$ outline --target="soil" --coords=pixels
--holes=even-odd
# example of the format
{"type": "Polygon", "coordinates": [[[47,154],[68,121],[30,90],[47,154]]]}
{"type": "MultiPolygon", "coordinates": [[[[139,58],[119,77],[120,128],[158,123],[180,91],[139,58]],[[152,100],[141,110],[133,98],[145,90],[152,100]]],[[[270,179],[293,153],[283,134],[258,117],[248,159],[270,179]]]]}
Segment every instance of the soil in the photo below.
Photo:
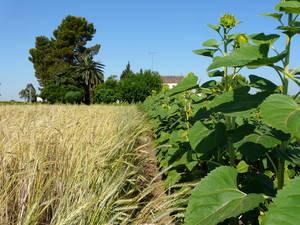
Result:
{"type": "MultiPolygon", "coordinates": [[[[162,178],[162,175],[160,175],[159,164],[156,157],[155,152],[153,148],[153,140],[151,136],[151,134],[147,134],[140,138],[140,142],[144,144],[144,146],[141,150],[142,157],[147,160],[145,160],[145,162],[143,166],[143,174],[146,179],[146,183],[144,185],[148,186],[150,185],[154,188],[150,195],[148,195],[146,201],[150,201],[153,199],[163,199],[166,195],[166,191],[164,187],[164,182],[162,178]],[[154,177],[156,179],[153,181],[154,177]]],[[[164,225],[170,224],[173,225],[175,224],[170,221],[172,221],[172,217],[166,213],[165,213],[166,215],[158,222],[154,224],[164,225]]],[[[152,207],[155,212],[156,206],[160,205],[164,201],[162,200],[161,201],[157,201],[152,207]]],[[[145,225],[152,225],[153,223],[150,221],[145,221],[145,225]]],[[[160,212],[158,213],[163,214],[164,212],[160,212]]]]}

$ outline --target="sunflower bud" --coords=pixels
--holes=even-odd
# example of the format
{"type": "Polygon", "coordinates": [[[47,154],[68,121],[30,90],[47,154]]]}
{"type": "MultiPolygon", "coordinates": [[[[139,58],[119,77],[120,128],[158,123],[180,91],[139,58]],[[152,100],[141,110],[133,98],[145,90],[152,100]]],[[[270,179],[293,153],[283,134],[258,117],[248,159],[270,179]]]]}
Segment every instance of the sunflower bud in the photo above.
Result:
{"type": "Polygon", "coordinates": [[[192,73],[188,73],[186,77],[195,77],[195,74],[191,72],[192,73]]]}
{"type": "Polygon", "coordinates": [[[234,16],[230,14],[223,14],[225,15],[221,16],[220,21],[220,25],[224,27],[225,29],[228,28],[233,29],[231,28],[235,27],[238,23],[234,16]]]}
{"type": "Polygon", "coordinates": [[[193,111],[190,109],[188,110],[187,110],[186,114],[188,119],[193,115],[193,111]]]}
{"type": "Polygon", "coordinates": [[[240,47],[241,43],[245,43],[248,42],[248,39],[246,35],[242,33],[241,33],[237,35],[236,35],[234,44],[236,47],[240,47]]]}
{"type": "Polygon", "coordinates": [[[169,90],[169,86],[167,85],[163,85],[162,91],[163,93],[169,90]]]}

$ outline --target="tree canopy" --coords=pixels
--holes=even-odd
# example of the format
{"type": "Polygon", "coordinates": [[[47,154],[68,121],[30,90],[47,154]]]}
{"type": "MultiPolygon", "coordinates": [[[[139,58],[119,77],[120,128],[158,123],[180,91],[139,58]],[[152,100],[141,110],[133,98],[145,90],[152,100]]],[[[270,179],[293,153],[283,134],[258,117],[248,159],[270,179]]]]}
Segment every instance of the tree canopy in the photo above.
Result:
{"type": "Polygon", "coordinates": [[[141,70],[137,73],[131,73],[126,77],[122,80],[118,81],[116,80],[116,76],[111,76],[104,82],[95,87],[94,97],[94,101],[98,103],[114,103],[119,101],[122,102],[135,103],[144,101],[149,95],[153,94],[153,91],[160,92],[162,88],[162,80],[158,72],[153,72],[149,70],[141,70]]]}
{"type": "Polygon", "coordinates": [[[141,71],[139,73],[133,74],[133,73],[128,75],[128,77],[120,82],[120,89],[122,100],[130,103],[135,102],[143,102],[146,98],[148,96],[152,94],[152,90],[154,90],[158,93],[162,88],[162,80],[158,72],[154,72],[150,70],[141,71]]]}
{"type": "Polygon", "coordinates": [[[74,68],[75,73],[79,75],[85,83],[85,87],[87,100],[88,105],[93,103],[93,90],[96,85],[103,82],[104,81],[104,77],[103,72],[104,65],[98,62],[93,61],[93,60],[92,56],[86,55],[82,55],[84,56],[79,57],[73,68],[74,68]]]}
{"type": "Polygon", "coordinates": [[[29,50],[30,55],[29,60],[32,62],[35,69],[35,74],[41,86],[44,86],[46,81],[54,77],[58,73],[68,67],[72,64],[78,61],[78,56],[84,53],[85,54],[93,56],[99,53],[100,45],[98,44],[88,48],[86,46],[87,42],[92,40],[93,36],[96,32],[96,30],[93,25],[93,23],[88,23],[85,18],[68,15],[57,28],[53,32],[54,37],[50,38],[50,39],[44,36],[40,36],[36,37],[35,47],[29,50]]]}
{"type": "Polygon", "coordinates": [[[24,101],[31,102],[36,102],[37,95],[36,90],[32,84],[30,83],[28,84],[27,84],[25,89],[22,89],[19,93],[20,98],[24,98],[26,100],[24,101]]]}
{"type": "Polygon", "coordinates": [[[132,74],[133,73],[130,67],[130,63],[128,60],[128,65],[127,63],[126,67],[121,74],[120,79],[120,80],[124,80],[125,78],[129,76],[129,74],[132,74]]]}
{"type": "Polygon", "coordinates": [[[94,61],[93,57],[99,52],[100,48],[99,44],[87,48],[88,41],[91,41],[96,31],[93,24],[88,22],[85,18],[68,15],[53,32],[53,37],[40,36],[36,37],[35,47],[29,50],[30,55],[29,59],[33,64],[35,71],[35,75],[41,87],[41,97],[51,103],[79,103],[84,102],[92,105],[93,101],[101,103],[110,103],[118,101],[133,103],[132,102],[144,101],[147,96],[151,95],[153,90],[160,91],[162,87],[162,81],[160,75],[156,72],[148,70],[144,71],[141,69],[139,73],[135,73],[131,70],[129,61],[120,77],[120,81],[116,81],[116,77],[111,77],[104,83],[104,77],[103,73],[104,67],[102,63],[94,61]]]}
{"type": "MultiPolygon", "coordinates": [[[[93,57],[100,51],[100,43],[90,47],[86,46],[88,41],[91,41],[96,31],[93,24],[88,22],[85,18],[68,15],[68,16],[64,18],[59,26],[53,32],[53,37],[49,38],[45,36],[36,36],[35,47],[29,50],[30,55],[29,59],[33,64],[35,71],[35,75],[39,83],[42,88],[41,93],[45,99],[51,102],[63,102],[68,100],[72,95],[68,94],[68,99],[65,95],[67,90],[72,90],[75,88],[78,92],[76,94],[76,102],[79,101],[80,94],[78,93],[86,92],[87,86],[86,78],[73,69],[82,62],[83,56],[89,58],[93,65],[93,57]],[[57,90],[57,93],[54,95],[49,92],[51,90],[57,90]]],[[[84,101],[89,104],[91,98],[86,94],[80,101],[84,101]]],[[[98,83],[92,84],[95,80],[91,80],[91,86],[98,83]]],[[[103,81],[103,74],[99,82],[103,81]]]]}
{"type": "Polygon", "coordinates": [[[120,86],[118,81],[116,79],[117,76],[115,75],[111,75],[113,76],[108,77],[106,81],[96,86],[94,90],[94,102],[101,103],[107,103],[105,104],[114,103],[118,101],[118,100],[121,101],[121,95],[119,86],[120,86]]]}

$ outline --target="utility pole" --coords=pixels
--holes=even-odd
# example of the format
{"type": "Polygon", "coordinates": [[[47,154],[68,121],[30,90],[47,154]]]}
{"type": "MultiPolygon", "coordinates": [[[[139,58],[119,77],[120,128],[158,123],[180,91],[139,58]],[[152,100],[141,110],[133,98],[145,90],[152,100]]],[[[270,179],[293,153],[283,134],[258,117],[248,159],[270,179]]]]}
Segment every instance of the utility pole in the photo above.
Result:
{"type": "Polygon", "coordinates": [[[151,54],[152,60],[152,68],[151,69],[153,73],[154,70],[154,55],[159,53],[150,51],[149,54],[150,56],[151,54]]]}

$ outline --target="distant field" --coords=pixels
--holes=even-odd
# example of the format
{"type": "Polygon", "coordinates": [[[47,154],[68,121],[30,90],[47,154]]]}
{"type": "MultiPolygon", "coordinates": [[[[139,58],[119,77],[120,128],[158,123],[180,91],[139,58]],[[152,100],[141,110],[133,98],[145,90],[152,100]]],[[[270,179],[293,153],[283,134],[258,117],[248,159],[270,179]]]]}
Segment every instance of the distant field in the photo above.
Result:
{"type": "Polygon", "coordinates": [[[0,101],[0,105],[22,105],[33,104],[31,103],[23,102],[15,101],[0,101]]]}
{"type": "Polygon", "coordinates": [[[137,143],[138,137],[147,130],[144,124],[144,119],[134,106],[81,106],[39,105],[17,105],[13,106],[0,106],[0,225],[18,224],[22,225],[37,224],[55,224],[59,225],[68,224],[131,224],[139,218],[144,216],[140,214],[143,199],[142,184],[146,182],[142,174],[143,160],[137,151],[143,147],[137,143]]]}

